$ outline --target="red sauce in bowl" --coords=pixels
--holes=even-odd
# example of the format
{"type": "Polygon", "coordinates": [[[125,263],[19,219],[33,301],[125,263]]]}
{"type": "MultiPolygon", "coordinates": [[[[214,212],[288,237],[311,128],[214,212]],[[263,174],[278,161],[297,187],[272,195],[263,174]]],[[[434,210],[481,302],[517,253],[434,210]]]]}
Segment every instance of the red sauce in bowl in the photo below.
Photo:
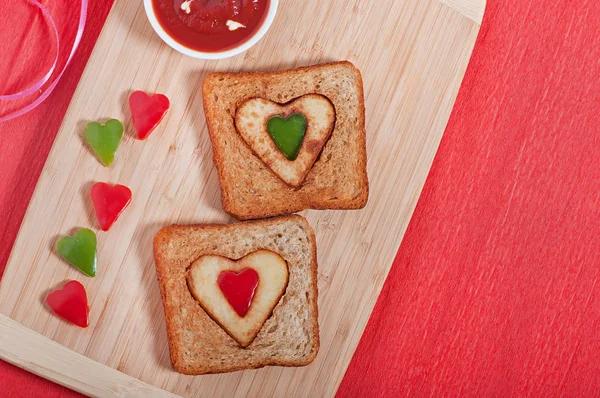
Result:
{"type": "Polygon", "coordinates": [[[261,27],[265,19],[270,1],[269,0],[152,0],[154,12],[159,23],[166,33],[178,43],[190,49],[203,52],[218,52],[235,48],[249,40],[261,27]],[[231,29],[236,26],[233,22],[246,26],[231,29]]]}

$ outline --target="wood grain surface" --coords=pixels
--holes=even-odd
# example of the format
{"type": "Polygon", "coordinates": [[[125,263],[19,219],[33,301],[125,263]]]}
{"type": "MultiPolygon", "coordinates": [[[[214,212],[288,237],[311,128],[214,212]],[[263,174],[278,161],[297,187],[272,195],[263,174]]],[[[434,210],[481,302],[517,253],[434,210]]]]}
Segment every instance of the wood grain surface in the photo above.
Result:
{"type": "MultiPolygon", "coordinates": [[[[412,213],[450,113],[479,28],[476,18],[468,16],[472,1],[457,9],[436,1],[406,0],[381,7],[379,2],[356,2],[351,8],[342,0],[327,2],[311,0],[300,10],[289,0],[283,1],[271,32],[254,48],[240,57],[216,62],[205,62],[186,58],[172,51],[152,32],[139,2],[116,1],[69,108],[32,199],[0,287],[0,311],[21,324],[93,360],[143,381],[184,396],[239,395],[302,395],[331,396],[339,384],[359,340],[412,213]],[[169,223],[232,222],[221,209],[218,182],[203,114],[200,87],[204,76],[211,71],[271,70],[342,59],[353,61],[364,74],[367,115],[367,142],[371,196],[366,209],[352,212],[310,211],[304,213],[316,232],[319,251],[319,301],[322,348],[314,364],[301,369],[268,368],[225,375],[193,377],[176,374],[170,367],[162,309],[151,250],[153,236],[160,227],[169,223]],[[99,232],[99,268],[97,278],[87,278],[58,258],[53,248],[59,235],[71,234],[76,227],[97,227],[89,198],[90,185],[97,180],[128,185],[134,193],[133,203],[109,233],[99,232]],[[79,279],[87,288],[91,306],[91,326],[84,331],[68,325],[53,316],[43,304],[45,295],[68,279],[79,279]],[[126,99],[133,89],[166,93],[173,106],[162,124],[145,143],[134,139],[126,99]],[[129,126],[113,167],[104,169],[82,144],[81,133],[86,122],[111,118],[118,117],[129,126]]],[[[73,375],[65,374],[62,382],[68,385],[73,375]]]]}
{"type": "Polygon", "coordinates": [[[112,397],[144,396],[161,397],[176,397],[174,395],[133,378],[111,368],[100,364],[57,343],[27,328],[4,315],[0,313],[0,356],[5,360],[18,366],[26,366],[28,370],[38,375],[67,386],[74,390],[93,396],[112,397]]]}

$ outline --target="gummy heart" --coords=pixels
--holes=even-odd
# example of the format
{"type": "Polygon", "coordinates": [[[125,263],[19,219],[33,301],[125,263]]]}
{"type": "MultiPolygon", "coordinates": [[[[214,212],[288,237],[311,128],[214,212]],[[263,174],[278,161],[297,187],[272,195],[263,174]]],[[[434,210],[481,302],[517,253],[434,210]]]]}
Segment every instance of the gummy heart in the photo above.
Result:
{"type": "Polygon", "coordinates": [[[146,139],[154,129],[161,121],[170,107],[169,99],[164,94],[155,94],[151,96],[142,91],[134,91],[129,98],[129,103],[134,125],[139,139],[142,140],[146,139]]]}
{"type": "Polygon", "coordinates": [[[91,190],[91,196],[96,216],[103,231],[108,231],[113,224],[122,212],[129,204],[132,197],[132,193],[130,189],[123,185],[115,185],[113,186],[102,182],[94,184],[91,190]]]}
{"type": "Polygon", "coordinates": [[[104,125],[97,122],[90,122],[85,126],[84,137],[87,143],[103,165],[107,167],[113,164],[114,156],[120,144],[123,134],[124,128],[122,122],[116,119],[110,119],[104,125]]]}
{"type": "Polygon", "coordinates": [[[289,160],[295,160],[297,156],[305,136],[307,124],[306,116],[297,113],[291,115],[285,119],[278,115],[271,117],[267,123],[267,130],[277,147],[284,155],[289,160]]]}
{"type": "Polygon", "coordinates": [[[219,287],[228,301],[240,317],[244,317],[248,312],[258,284],[258,274],[253,268],[247,268],[237,273],[230,271],[225,271],[220,273],[217,280],[219,287]]]}
{"type": "Polygon", "coordinates": [[[49,306],[56,315],[80,327],[85,328],[89,326],[89,309],[86,292],[84,286],[77,281],[71,280],[65,284],[63,288],[52,292],[47,296],[46,301],[49,306]]]}
{"type": "Polygon", "coordinates": [[[77,231],[74,237],[62,237],[57,243],[57,249],[59,253],[64,259],[90,277],[94,277],[96,273],[96,267],[97,259],[96,255],[97,247],[97,242],[96,235],[91,229],[82,228],[77,231]]]}

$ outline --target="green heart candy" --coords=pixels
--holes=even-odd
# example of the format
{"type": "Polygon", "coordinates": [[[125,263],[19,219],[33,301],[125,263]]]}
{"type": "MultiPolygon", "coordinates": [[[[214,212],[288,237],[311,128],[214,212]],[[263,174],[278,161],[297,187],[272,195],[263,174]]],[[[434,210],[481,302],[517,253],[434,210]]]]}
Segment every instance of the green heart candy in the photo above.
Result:
{"type": "Polygon", "coordinates": [[[285,119],[278,115],[271,117],[267,123],[267,129],[268,133],[273,140],[277,147],[284,155],[288,160],[295,160],[299,151],[306,133],[307,121],[304,115],[296,113],[291,115],[285,119]]]}
{"type": "Polygon", "coordinates": [[[74,237],[67,236],[60,239],[57,243],[57,249],[60,255],[68,262],[90,277],[94,277],[96,273],[97,258],[96,254],[97,248],[97,242],[96,235],[91,229],[83,228],[77,231],[74,237]]]}
{"type": "Polygon", "coordinates": [[[114,159],[114,156],[120,144],[123,134],[124,128],[123,123],[116,119],[110,119],[104,125],[97,122],[90,122],[85,126],[84,135],[85,140],[103,165],[107,167],[111,165],[114,159]]]}

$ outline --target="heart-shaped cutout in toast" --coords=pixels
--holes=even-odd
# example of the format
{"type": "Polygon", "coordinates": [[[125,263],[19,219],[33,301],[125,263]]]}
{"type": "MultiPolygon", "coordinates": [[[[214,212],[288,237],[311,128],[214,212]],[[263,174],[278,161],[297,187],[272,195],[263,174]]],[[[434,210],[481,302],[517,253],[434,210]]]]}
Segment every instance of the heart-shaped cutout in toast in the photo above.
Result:
{"type": "Polygon", "coordinates": [[[192,263],[187,274],[187,281],[190,292],[212,319],[216,322],[242,347],[246,347],[253,341],[281,298],[287,285],[289,276],[287,264],[281,256],[269,250],[257,250],[236,261],[221,256],[209,255],[203,256],[192,263]]]}
{"type": "Polygon", "coordinates": [[[235,118],[236,129],[242,138],[256,155],[283,181],[289,185],[296,187],[301,186],[304,180],[333,131],[335,123],[335,110],[331,102],[325,96],[314,94],[307,94],[296,99],[285,105],[261,98],[253,98],[243,103],[237,108],[235,118]]]}

